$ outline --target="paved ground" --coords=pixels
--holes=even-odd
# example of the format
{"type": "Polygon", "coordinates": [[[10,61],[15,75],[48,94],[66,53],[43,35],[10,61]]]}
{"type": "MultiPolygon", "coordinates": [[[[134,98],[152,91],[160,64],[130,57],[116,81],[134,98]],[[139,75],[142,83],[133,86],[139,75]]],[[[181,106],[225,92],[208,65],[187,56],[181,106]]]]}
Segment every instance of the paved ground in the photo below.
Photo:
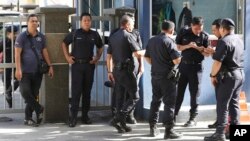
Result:
{"type": "MultiPolygon", "coordinates": [[[[141,122],[136,125],[130,125],[133,127],[133,131],[131,133],[121,134],[117,133],[115,129],[108,125],[109,117],[102,113],[96,112],[92,112],[91,115],[93,121],[93,125],[85,125],[79,124],[74,128],[70,128],[64,123],[46,123],[38,127],[28,127],[23,125],[23,121],[24,115],[23,113],[15,114],[8,114],[6,115],[0,114],[0,117],[8,117],[14,120],[10,122],[0,122],[0,141],[41,141],[45,140],[58,141],[119,141],[142,141],[163,140],[164,133],[164,128],[159,123],[159,127],[162,133],[157,137],[153,138],[148,136],[149,132],[149,128],[147,122],[141,122]]],[[[202,141],[204,137],[213,133],[215,131],[212,129],[208,129],[207,125],[212,122],[198,122],[197,127],[189,128],[180,127],[184,123],[178,123],[176,127],[175,127],[177,131],[182,132],[184,136],[180,139],[174,139],[180,141],[202,141]]]]}

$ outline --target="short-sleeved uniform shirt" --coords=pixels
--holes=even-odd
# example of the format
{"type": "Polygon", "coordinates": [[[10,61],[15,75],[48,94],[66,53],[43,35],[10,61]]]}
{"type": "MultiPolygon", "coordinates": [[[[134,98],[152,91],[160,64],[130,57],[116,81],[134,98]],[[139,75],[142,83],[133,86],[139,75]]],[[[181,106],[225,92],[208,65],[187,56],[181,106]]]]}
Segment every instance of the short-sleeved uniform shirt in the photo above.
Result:
{"type": "Polygon", "coordinates": [[[43,58],[42,54],[42,50],[46,47],[46,41],[45,37],[42,33],[38,32],[37,31],[37,35],[33,37],[27,32],[29,31],[24,31],[18,35],[15,43],[15,47],[18,48],[22,48],[21,58],[21,62],[22,72],[25,73],[34,73],[38,71],[38,62],[37,58],[32,49],[32,42],[39,57],[39,59],[41,59],[43,58]]]}
{"type": "MultiPolygon", "coordinates": [[[[132,32],[128,32],[131,33],[134,37],[133,36],[134,39],[138,44],[141,49],[142,49],[142,43],[140,34],[135,28],[132,32]]],[[[109,39],[115,32],[119,31],[120,28],[116,28],[118,29],[113,29],[115,30],[111,31],[109,39]]]]}
{"type": "MultiPolygon", "coordinates": [[[[137,42],[140,49],[141,51],[142,49],[142,43],[141,39],[140,34],[135,28],[132,32],[130,32],[133,36],[134,39],[132,40],[135,40],[137,42]]],[[[139,66],[139,62],[137,58],[135,57],[133,57],[134,64],[135,68],[134,69],[134,73],[137,74],[138,72],[139,66]]],[[[115,32],[119,31],[120,28],[116,28],[118,29],[114,29],[110,34],[110,38],[115,32]]]]}
{"type": "MultiPolygon", "coordinates": [[[[206,32],[202,31],[199,36],[193,34],[192,29],[187,27],[185,27],[180,30],[181,31],[177,34],[176,39],[176,44],[182,45],[186,45],[190,43],[190,42],[194,42],[198,45],[196,46],[202,46],[207,47],[209,43],[208,38],[208,34],[206,32]]],[[[204,56],[197,50],[192,48],[188,49],[187,49],[183,51],[182,52],[182,60],[189,61],[191,61],[199,63],[203,61],[204,60],[204,56]]]]}
{"type": "Polygon", "coordinates": [[[134,35],[129,32],[128,32],[124,29],[120,29],[112,35],[109,39],[109,43],[108,54],[112,54],[112,57],[114,64],[126,62],[127,59],[132,59],[132,54],[133,52],[141,50],[141,49],[138,43],[136,42],[135,37],[134,35]]]}
{"type": "Polygon", "coordinates": [[[213,55],[213,59],[218,61],[221,62],[222,62],[222,67],[225,67],[230,70],[241,69],[243,69],[244,65],[244,45],[242,39],[238,38],[240,37],[234,34],[228,34],[219,40],[217,45],[215,53],[213,55]]]}
{"type": "Polygon", "coordinates": [[[166,33],[160,33],[160,34],[156,36],[151,38],[148,42],[148,43],[146,47],[145,57],[150,57],[152,62],[151,71],[152,73],[163,74],[167,74],[174,66],[172,59],[173,60],[178,58],[181,56],[179,52],[177,51],[177,47],[173,39],[172,39],[164,34],[166,33]]]}
{"type": "Polygon", "coordinates": [[[98,32],[92,30],[86,31],[81,28],[74,31],[73,31],[67,35],[63,41],[66,45],[73,43],[73,49],[71,55],[78,59],[92,60],[92,58],[94,54],[94,47],[101,48],[103,47],[103,43],[101,38],[98,32]]]}

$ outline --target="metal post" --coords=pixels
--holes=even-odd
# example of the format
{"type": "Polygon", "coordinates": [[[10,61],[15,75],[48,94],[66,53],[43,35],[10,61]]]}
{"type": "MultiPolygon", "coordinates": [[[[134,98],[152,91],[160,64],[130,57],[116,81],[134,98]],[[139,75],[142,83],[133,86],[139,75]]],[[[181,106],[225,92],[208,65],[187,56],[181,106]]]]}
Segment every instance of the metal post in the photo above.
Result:
{"type": "Polygon", "coordinates": [[[19,6],[19,0],[17,0],[17,10],[19,13],[19,8],[20,4],[19,6]]]}

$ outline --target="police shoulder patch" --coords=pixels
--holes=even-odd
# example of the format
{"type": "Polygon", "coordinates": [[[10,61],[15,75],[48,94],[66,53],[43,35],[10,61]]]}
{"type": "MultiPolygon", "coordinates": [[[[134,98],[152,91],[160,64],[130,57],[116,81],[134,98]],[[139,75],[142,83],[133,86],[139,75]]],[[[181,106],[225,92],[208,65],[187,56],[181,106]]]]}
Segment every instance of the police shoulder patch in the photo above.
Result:
{"type": "Polygon", "coordinates": [[[41,42],[42,40],[42,38],[38,36],[37,38],[36,36],[36,41],[41,42]]]}

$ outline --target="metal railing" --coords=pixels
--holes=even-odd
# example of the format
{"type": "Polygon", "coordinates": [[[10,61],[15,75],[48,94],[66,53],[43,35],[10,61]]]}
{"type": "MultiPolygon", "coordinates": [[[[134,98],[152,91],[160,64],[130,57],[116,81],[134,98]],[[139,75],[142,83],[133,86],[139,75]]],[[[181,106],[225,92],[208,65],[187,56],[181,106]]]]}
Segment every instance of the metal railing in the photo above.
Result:
{"type": "Polygon", "coordinates": [[[6,28],[10,26],[11,28],[12,33],[14,29],[14,25],[19,27],[19,33],[22,32],[22,29],[25,28],[26,18],[23,16],[1,16],[0,19],[0,25],[1,23],[0,30],[1,28],[0,36],[0,40],[2,40],[2,44],[0,46],[2,46],[2,50],[3,56],[2,62],[0,64],[0,68],[2,71],[0,75],[1,76],[0,85],[0,113],[7,113],[18,112],[23,111],[24,107],[24,102],[22,96],[21,96],[18,88],[15,92],[14,89],[14,71],[15,67],[14,60],[14,42],[16,42],[12,39],[9,40],[11,40],[11,44],[12,45],[7,48],[6,43],[7,38],[8,38],[6,34],[6,28]],[[11,69],[11,76],[9,81],[11,82],[11,88],[12,104],[12,108],[9,108],[8,104],[6,100],[6,83],[8,78],[6,78],[7,74],[5,69],[11,69]],[[10,49],[11,46],[11,54],[11,56],[6,56],[7,49],[10,49]],[[10,57],[11,61],[10,62],[6,62],[6,57],[10,57]]]}

